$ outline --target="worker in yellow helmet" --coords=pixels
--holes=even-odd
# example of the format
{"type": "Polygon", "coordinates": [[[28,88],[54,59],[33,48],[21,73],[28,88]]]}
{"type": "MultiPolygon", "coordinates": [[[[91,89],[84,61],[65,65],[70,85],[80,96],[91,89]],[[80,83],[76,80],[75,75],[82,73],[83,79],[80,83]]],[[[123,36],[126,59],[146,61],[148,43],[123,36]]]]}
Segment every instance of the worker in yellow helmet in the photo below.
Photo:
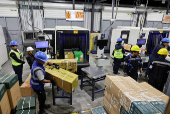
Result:
{"type": "Polygon", "coordinates": [[[125,56],[124,63],[124,73],[131,77],[137,81],[138,75],[138,70],[139,68],[141,72],[142,70],[142,62],[141,64],[142,61],[140,55],[139,57],[139,53],[140,49],[139,46],[135,45],[133,46],[132,46],[131,50],[131,54],[129,54],[126,58],[125,56]]]}
{"type": "Polygon", "coordinates": [[[168,71],[170,71],[170,61],[169,61],[165,59],[169,54],[168,54],[168,50],[164,48],[160,49],[157,53],[159,54],[159,58],[155,58],[150,65],[148,75],[149,73],[149,78],[148,83],[157,89],[161,91],[163,91],[164,85],[166,83],[168,75],[168,71]]]}

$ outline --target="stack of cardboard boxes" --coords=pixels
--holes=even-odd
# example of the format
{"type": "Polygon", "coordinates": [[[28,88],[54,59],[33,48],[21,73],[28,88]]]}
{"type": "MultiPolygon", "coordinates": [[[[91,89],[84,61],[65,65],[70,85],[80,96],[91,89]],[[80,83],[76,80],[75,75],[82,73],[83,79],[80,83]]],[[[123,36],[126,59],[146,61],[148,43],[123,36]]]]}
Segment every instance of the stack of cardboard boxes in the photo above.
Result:
{"type": "Polygon", "coordinates": [[[77,72],[77,60],[75,59],[50,59],[52,60],[47,60],[49,61],[57,64],[63,69],[73,72],[77,72]]]}
{"type": "MultiPolygon", "coordinates": [[[[0,74],[0,114],[14,114],[16,113],[16,109],[18,106],[16,105],[20,102],[21,98],[21,94],[19,85],[18,76],[15,74],[0,74]]],[[[22,112],[24,110],[23,108],[22,112]]],[[[32,114],[34,113],[29,113],[32,114]]],[[[19,112],[18,114],[20,114],[19,112]]],[[[28,112],[27,114],[29,114],[28,112]]],[[[35,98],[34,99],[35,101],[35,98]]]]}
{"type": "Polygon", "coordinates": [[[53,80],[56,84],[56,86],[61,87],[59,88],[63,89],[68,92],[71,93],[75,90],[78,85],[78,75],[75,74],[65,70],[61,68],[59,69],[54,68],[54,66],[49,66],[47,65],[45,66],[46,70],[46,79],[53,80]]]}
{"type": "Polygon", "coordinates": [[[139,83],[129,77],[113,76],[107,76],[105,80],[106,89],[104,98],[103,103],[106,110],[109,114],[163,114],[165,110],[167,102],[168,102],[169,98],[169,97],[165,95],[161,92],[146,83],[139,83]]]}

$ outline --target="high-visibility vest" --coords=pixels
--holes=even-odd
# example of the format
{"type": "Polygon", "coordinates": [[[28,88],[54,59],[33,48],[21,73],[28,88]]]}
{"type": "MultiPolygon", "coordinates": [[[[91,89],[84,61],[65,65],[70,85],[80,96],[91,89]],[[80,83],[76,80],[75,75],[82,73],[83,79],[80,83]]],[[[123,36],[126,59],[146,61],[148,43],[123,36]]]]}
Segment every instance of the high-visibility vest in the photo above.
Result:
{"type": "Polygon", "coordinates": [[[10,59],[11,59],[13,67],[14,66],[18,66],[22,64],[23,63],[19,63],[13,59],[10,55],[12,52],[15,53],[15,54],[20,61],[22,58],[22,54],[18,49],[17,51],[19,52],[17,52],[13,50],[11,50],[9,54],[10,59]]]}
{"type": "Polygon", "coordinates": [[[115,49],[114,53],[114,57],[119,59],[123,58],[123,56],[122,49],[118,49],[118,50],[115,49]]]}
{"type": "Polygon", "coordinates": [[[43,72],[44,76],[45,79],[45,73],[46,75],[44,66],[36,61],[35,60],[32,66],[31,73],[31,75],[30,84],[34,91],[35,90],[40,90],[44,89],[44,83],[43,83],[39,80],[37,75],[34,73],[38,70],[41,70],[43,72]]]}

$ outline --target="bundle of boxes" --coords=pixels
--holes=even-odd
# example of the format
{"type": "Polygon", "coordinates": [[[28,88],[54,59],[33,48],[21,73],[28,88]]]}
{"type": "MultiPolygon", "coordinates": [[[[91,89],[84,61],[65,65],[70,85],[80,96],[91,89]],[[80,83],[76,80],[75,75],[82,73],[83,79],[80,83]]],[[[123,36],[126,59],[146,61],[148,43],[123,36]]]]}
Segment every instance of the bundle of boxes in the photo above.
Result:
{"type": "Polygon", "coordinates": [[[109,114],[163,114],[167,105],[168,101],[169,101],[169,97],[164,94],[151,86],[145,82],[141,83],[136,82],[136,81],[129,77],[115,76],[107,76],[105,80],[106,89],[104,95],[105,93],[103,101],[104,107],[109,114]]]}
{"type": "MultiPolygon", "coordinates": [[[[21,99],[21,94],[18,80],[18,76],[15,74],[0,74],[0,114],[16,114],[14,113],[19,114],[25,114],[24,112],[28,111],[27,112],[27,114],[32,114],[36,114],[36,110],[35,97],[32,98],[32,102],[27,102],[23,102],[23,99],[21,99]],[[35,113],[31,113],[29,112],[33,110],[30,110],[30,107],[31,106],[34,105],[34,107],[35,113]],[[34,102],[34,104],[31,103],[34,102]],[[26,105],[24,104],[26,103],[26,105]]],[[[31,99],[31,98],[32,97],[28,98],[31,99]]]]}
{"type": "Polygon", "coordinates": [[[79,62],[83,62],[84,60],[84,55],[82,51],[65,51],[64,54],[65,55],[65,59],[76,59],[78,63],[79,62]]]}

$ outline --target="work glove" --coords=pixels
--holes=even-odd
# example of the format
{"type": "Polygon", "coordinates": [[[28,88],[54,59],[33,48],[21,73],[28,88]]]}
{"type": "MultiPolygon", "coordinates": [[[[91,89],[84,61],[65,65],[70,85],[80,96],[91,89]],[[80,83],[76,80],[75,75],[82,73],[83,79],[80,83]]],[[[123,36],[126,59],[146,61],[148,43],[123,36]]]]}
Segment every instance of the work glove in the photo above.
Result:
{"type": "Polygon", "coordinates": [[[58,64],[54,63],[52,64],[54,65],[56,69],[60,69],[60,66],[58,64]]]}

